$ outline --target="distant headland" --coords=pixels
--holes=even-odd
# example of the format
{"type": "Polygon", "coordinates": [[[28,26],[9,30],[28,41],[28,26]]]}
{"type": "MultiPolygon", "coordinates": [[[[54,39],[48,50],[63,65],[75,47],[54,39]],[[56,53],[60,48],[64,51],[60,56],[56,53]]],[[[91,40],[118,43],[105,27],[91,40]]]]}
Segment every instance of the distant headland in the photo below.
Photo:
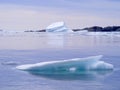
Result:
{"type": "MultiPolygon", "coordinates": [[[[23,32],[74,32],[81,31],[94,32],[120,32],[120,26],[109,26],[105,27],[97,26],[87,27],[80,29],[81,28],[71,29],[68,27],[67,26],[64,21],[59,21],[61,22],[55,22],[51,24],[44,29],[40,30],[26,30],[23,32]]],[[[0,31],[3,31],[1,28],[0,31]]]]}
{"type": "MultiPolygon", "coordinates": [[[[72,31],[77,32],[77,31],[88,30],[90,32],[120,32],[120,26],[109,26],[105,27],[95,26],[91,26],[93,27],[88,27],[80,29],[79,28],[77,29],[72,29],[72,31]]],[[[41,29],[43,30],[27,30],[24,32],[46,32],[46,29],[41,29]]]]}
{"type": "Polygon", "coordinates": [[[91,26],[93,27],[88,27],[81,29],[73,29],[73,31],[74,31],[87,30],[91,32],[107,32],[116,31],[120,31],[120,26],[109,26],[105,27],[95,26],[91,26]]]}
{"type": "Polygon", "coordinates": [[[47,27],[45,28],[47,29],[39,30],[35,30],[37,31],[32,30],[28,30],[24,32],[73,32],[82,31],[95,32],[107,32],[116,31],[120,31],[120,26],[110,26],[104,27],[96,26],[88,27],[81,29],[69,29],[66,25],[64,21],[59,21],[61,22],[56,22],[51,24],[47,27]]]}

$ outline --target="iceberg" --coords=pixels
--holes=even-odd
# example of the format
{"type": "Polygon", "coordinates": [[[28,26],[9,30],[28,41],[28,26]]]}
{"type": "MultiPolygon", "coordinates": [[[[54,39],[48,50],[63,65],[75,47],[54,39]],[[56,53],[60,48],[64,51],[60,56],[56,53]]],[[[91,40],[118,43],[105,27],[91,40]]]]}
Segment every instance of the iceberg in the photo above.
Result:
{"type": "Polygon", "coordinates": [[[67,28],[64,22],[57,22],[55,23],[54,23],[50,25],[46,28],[46,32],[74,32],[72,30],[67,28]]]}
{"type": "Polygon", "coordinates": [[[107,71],[112,71],[113,69],[113,65],[100,60],[102,57],[102,55],[97,55],[99,56],[94,56],[83,58],[78,58],[66,60],[54,61],[44,62],[33,64],[21,65],[16,67],[17,69],[30,72],[30,73],[40,75],[40,74],[44,75],[42,74],[46,75],[50,74],[55,75],[53,74],[62,75],[78,74],[83,74],[84,72],[84,74],[100,72],[107,71]]]}

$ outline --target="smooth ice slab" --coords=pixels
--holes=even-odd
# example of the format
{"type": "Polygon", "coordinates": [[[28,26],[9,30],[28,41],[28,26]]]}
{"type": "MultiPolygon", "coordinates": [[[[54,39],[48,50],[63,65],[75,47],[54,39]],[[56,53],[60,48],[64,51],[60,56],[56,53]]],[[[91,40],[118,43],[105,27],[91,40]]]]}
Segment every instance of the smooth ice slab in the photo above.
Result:
{"type": "Polygon", "coordinates": [[[74,74],[86,73],[96,71],[94,72],[99,71],[97,72],[102,71],[106,71],[113,70],[113,65],[100,60],[102,57],[102,55],[98,55],[100,56],[93,56],[85,58],[78,58],[66,60],[56,61],[44,62],[33,64],[22,65],[15,67],[18,69],[30,72],[30,73],[39,74],[69,74],[73,73],[71,74],[76,73],[74,74]]]}

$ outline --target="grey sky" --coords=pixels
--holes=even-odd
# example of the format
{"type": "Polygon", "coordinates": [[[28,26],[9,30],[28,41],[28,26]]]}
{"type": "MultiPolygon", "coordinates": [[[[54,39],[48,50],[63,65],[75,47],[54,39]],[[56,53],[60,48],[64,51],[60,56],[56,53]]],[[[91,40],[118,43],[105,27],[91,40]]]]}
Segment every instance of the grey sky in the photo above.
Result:
{"type": "Polygon", "coordinates": [[[37,29],[43,29],[53,22],[60,21],[65,21],[68,27],[73,28],[81,28],[89,26],[97,25],[102,26],[116,25],[120,25],[120,19],[119,21],[120,11],[120,1],[118,0],[0,0],[0,27],[1,29],[12,30],[18,30],[37,29]]]}

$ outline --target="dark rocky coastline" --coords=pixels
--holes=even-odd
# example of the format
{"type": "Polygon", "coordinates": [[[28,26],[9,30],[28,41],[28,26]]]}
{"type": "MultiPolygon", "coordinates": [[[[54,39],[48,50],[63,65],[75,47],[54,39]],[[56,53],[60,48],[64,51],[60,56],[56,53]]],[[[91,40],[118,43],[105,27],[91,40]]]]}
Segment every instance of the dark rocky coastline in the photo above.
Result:
{"type": "Polygon", "coordinates": [[[91,32],[107,32],[116,31],[120,31],[120,26],[110,26],[104,27],[96,26],[92,26],[94,27],[89,27],[81,29],[73,29],[73,31],[74,31],[87,30],[91,32]]]}
{"type": "MultiPolygon", "coordinates": [[[[109,26],[105,27],[95,26],[91,26],[93,27],[89,27],[81,29],[71,29],[75,32],[83,30],[88,30],[90,32],[112,32],[110,31],[120,32],[120,26],[109,26]]],[[[42,30],[28,30],[24,32],[46,32],[46,30],[44,29],[42,30]]]]}
{"type": "Polygon", "coordinates": [[[23,32],[46,32],[46,30],[44,29],[42,30],[27,30],[23,32]]]}

